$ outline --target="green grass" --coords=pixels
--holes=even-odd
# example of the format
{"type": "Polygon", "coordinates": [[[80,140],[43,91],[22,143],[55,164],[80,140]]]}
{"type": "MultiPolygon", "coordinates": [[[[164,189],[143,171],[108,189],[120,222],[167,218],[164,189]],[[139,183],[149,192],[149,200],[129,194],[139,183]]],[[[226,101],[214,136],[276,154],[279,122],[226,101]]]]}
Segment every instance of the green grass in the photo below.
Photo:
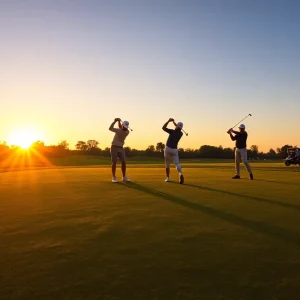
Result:
{"type": "Polygon", "coordinates": [[[158,300],[179,299],[299,299],[300,291],[300,167],[284,167],[282,163],[252,163],[256,180],[249,181],[243,169],[244,179],[232,182],[233,164],[191,163],[185,165],[186,185],[178,185],[176,172],[172,169],[173,183],[166,183],[162,165],[132,165],[127,173],[134,182],[129,184],[120,183],[115,185],[110,182],[110,170],[106,167],[61,168],[5,172],[0,173],[0,300],[32,300],[39,299],[79,300],[154,299],[158,300]]]}

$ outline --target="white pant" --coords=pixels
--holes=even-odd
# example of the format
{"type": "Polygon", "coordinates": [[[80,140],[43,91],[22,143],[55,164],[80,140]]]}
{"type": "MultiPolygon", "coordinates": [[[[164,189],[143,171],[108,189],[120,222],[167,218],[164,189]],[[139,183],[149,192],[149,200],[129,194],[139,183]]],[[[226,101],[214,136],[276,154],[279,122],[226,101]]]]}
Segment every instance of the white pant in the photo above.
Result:
{"type": "Polygon", "coordinates": [[[236,175],[240,175],[240,164],[242,161],[245,165],[249,174],[253,173],[247,159],[247,150],[246,148],[240,149],[236,148],[235,153],[235,157],[236,171],[236,175]]]}
{"type": "Polygon", "coordinates": [[[173,149],[166,146],[164,153],[165,157],[165,164],[166,168],[170,168],[171,161],[173,158],[174,165],[175,165],[178,172],[180,173],[182,172],[181,167],[179,163],[178,149],[173,149]]]}

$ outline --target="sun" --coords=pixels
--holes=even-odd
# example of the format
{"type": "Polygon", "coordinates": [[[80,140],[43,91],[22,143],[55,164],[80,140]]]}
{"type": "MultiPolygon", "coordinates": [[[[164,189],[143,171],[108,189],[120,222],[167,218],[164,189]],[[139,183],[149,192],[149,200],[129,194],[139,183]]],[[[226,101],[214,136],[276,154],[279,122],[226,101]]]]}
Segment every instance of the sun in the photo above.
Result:
{"type": "Polygon", "coordinates": [[[36,131],[28,129],[21,129],[12,133],[8,141],[10,145],[13,145],[18,146],[24,149],[26,149],[30,148],[30,146],[40,138],[38,133],[36,131]]]}

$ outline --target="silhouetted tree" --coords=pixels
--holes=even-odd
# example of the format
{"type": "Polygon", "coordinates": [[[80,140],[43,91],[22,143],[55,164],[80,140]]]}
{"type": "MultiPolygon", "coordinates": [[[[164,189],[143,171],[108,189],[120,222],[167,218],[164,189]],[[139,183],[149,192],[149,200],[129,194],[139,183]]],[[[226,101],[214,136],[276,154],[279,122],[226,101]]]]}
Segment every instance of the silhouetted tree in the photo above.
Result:
{"type": "Polygon", "coordinates": [[[259,150],[258,151],[258,146],[256,145],[251,145],[250,149],[254,154],[258,154],[259,150]]]}
{"type": "Polygon", "coordinates": [[[199,152],[199,156],[203,158],[222,158],[222,156],[223,148],[221,146],[217,147],[208,145],[204,145],[200,147],[199,152]]]}
{"type": "Polygon", "coordinates": [[[131,148],[130,147],[126,147],[124,148],[125,154],[127,157],[131,157],[131,148]]]}
{"type": "Polygon", "coordinates": [[[30,148],[41,153],[45,150],[45,145],[43,141],[37,141],[33,143],[32,144],[30,148]]]}
{"type": "Polygon", "coordinates": [[[256,145],[251,145],[247,152],[248,154],[249,159],[258,159],[258,152],[259,154],[258,146],[256,145]]]}
{"type": "Polygon", "coordinates": [[[149,147],[145,150],[146,154],[147,155],[152,157],[153,155],[154,157],[155,149],[154,145],[149,145],[151,146],[147,146],[149,147]]]}
{"type": "Polygon", "coordinates": [[[110,155],[110,149],[111,148],[107,147],[102,151],[102,155],[106,157],[109,157],[110,155]]]}
{"type": "Polygon", "coordinates": [[[276,151],[275,150],[271,148],[268,153],[265,154],[267,155],[265,155],[267,159],[276,159],[277,157],[276,151]]]}
{"type": "Polygon", "coordinates": [[[9,156],[10,149],[6,142],[1,142],[0,145],[0,161],[3,157],[3,160],[8,154],[9,156]]]}
{"type": "Polygon", "coordinates": [[[87,149],[88,151],[92,151],[94,149],[98,148],[99,142],[95,140],[88,140],[87,143],[87,149]]]}
{"type": "Polygon", "coordinates": [[[69,150],[69,144],[66,140],[62,140],[57,146],[54,145],[46,148],[49,148],[44,150],[51,152],[51,154],[55,155],[56,156],[64,156],[68,154],[69,150]]]}
{"type": "Polygon", "coordinates": [[[148,148],[146,150],[146,152],[152,153],[156,150],[155,149],[154,145],[152,145],[148,146],[148,148]]]}
{"type": "Polygon", "coordinates": [[[285,145],[280,148],[277,148],[276,150],[279,158],[282,159],[286,158],[287,156],[287,149],[292,147],[294,146],[289,145],[285,145]]]}
{"type": "Polygon", "coordinates": [[[131,150],[131,154],[130,152],[131,157],[143,156],[145,155],[145,151],[141,150],[139,150],[134,148],[132,149],[131,150]]]}
{"type": "Polygon", "coordinates": [[[82,151],[83,152],[87,151],[87,144],[83,141],[78,141],[76,145],[76,150],[82,151]]]}
{"type": "Polygon", "coordinates": [[[62,148],[60,149],[68,150],[69,148],[69,143],[65,140],[61,141],[58,145],[58,147],[62,148]]]}
{"type": "MultiPolygon", "coordinates": [[[[46,146],[43,141],[36,141],[31,146],[31,153],[33,158],[40,162],[42,157],[46,158],[52,156],[75,155],[79,152],[83,154],[104,156],[109,158],[110,154],[110,148],[106,147],[104,150],[100,150],[98,141],[94,140],[89,140],[86,142],[82,141],[78,141],[76,145],[76,150],[70,150],[68,142],[64,140],[55,145],[46,146]]],[[[229,159],[234,159],[234,149],[230,148],[224,148],[220,146],[203,145],[197,149],[190,148],[184,149],[179,147],[178,151],[181,158],[191,159],[196,158],[206,158],[229,159]]],[[[249,158],[270,159],[284,159],[287,155],[287,149],[293,146],[287,144],[277,148],[276,152],[272,147],[267,153],[259,152],[259,147],[256,145],[251,145],[248,151],[249,158]]],[[[126,156],[131,157],[143,157],[147,156],[152,157],[161,157],[166,145],[159,141],[156,146],[150,145],[144,150],[132,149],[129,147],[124,147],[126,156]]],[[[20,155],[24,154],[24,151],[19,151],[21,147],[15,146],[9,146],[4,142],[0,142],[0,161],[11,155],[20,155]]]]}
{"type": "Polygon", "coordinates": [[[225,148],[223,149],[222,158],[227,159],[233,159],[234,157],[234,149],[230,148],[225,148]]]}
{"type": "Polygon", "coordinates": [[[0,142],[0,151],[9,150],[9,147],[6,142],[0,142]]]}
{"type": "Polygon", "coordinates": [[[158,142],[156,146],[156,151],[159,152],[164,152],[165,146],[166,145],[161,142],[158,142]]]}

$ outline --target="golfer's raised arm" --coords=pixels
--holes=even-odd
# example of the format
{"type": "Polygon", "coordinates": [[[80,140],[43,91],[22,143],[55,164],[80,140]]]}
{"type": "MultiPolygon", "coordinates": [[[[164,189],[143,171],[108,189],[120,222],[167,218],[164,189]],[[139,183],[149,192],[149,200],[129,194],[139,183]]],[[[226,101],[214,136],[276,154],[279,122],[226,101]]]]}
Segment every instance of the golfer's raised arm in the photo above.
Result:
{"type": "Polygon", "coordinates": [[[169,123],[169,119],[163,126],[162,128],[164,131],[167,127],[169,123]]]}
{"type": "Polygon", "coordinates": [[[236,140],[237,138],[237,136],[233,136],[232,133],[233,132],[230,132],[230,136],[232,141],[236,140]]]}
{"type": "Polygon", "coordinates": [[[171,130],[167,128],[167,127],[169,123],[170,121],[171,123],[171,119],[170,119],[163,125],[162,129],[167,132],[170,133],[171,130]]]}
{"type": "Polygon", "coordinates": [[[113,132],[117,131],[116,130],[114,127],[114,126],[117,121],[118,120],[114,120],[114,122],[110,125],[109,130],[113,132]]]}
{"type": "Polygon", "coordinates": [[[231,130],[232,133],[237,134],[240,132],[238,131],[231,130]]]}

